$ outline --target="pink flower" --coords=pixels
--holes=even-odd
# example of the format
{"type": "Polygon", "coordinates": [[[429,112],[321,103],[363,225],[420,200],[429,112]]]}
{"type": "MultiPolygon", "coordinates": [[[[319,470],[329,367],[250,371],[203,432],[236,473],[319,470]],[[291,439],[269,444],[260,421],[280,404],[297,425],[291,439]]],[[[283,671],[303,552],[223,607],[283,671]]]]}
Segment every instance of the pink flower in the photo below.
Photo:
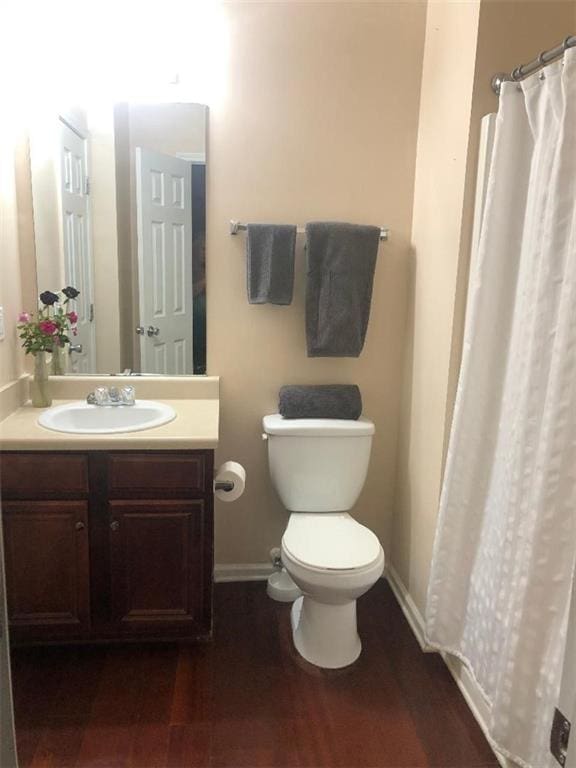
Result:
{"type": "Polygon", "coordinates": [[[18,317],[18,322],[21,323],[26,323],[30,322],[31,318],[30,314],[26,312],[21,312],[18,317]]]}
{"type": "Polygon", "coordinates": [[[46,335],[51,336],[56,334],[58,330],[58,325],[51,320],[44,320],[39,323],[39,328],[42,333],[46,335]]]}
{"type": "Polygon", "coordinates": [[[78,315],[75,311],[71,311],[67,315],[70,321],[73,325],[77,323],[78,319],[78,315]]]}

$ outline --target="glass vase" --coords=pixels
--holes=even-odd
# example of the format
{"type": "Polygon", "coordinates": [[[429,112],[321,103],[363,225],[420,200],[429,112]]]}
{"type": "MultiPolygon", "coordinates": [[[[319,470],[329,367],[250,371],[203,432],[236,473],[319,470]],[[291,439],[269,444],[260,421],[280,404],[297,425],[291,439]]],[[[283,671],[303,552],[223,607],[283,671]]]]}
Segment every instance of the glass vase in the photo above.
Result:
{"type": "Polygon", "coordinates": [[[31,399],[33,407],[42,408],[49,407],[52,402],[48,372],[48,367],[45,352],[39,352],[34,355],[34,371],[31,383],[31,399]]]}
{"type": "Polygon", "coordinates": [[[60,376],[66,374],[66,349],[65,345],[56,345],[52,351],[50,366],[50,374],[60,376]]]}

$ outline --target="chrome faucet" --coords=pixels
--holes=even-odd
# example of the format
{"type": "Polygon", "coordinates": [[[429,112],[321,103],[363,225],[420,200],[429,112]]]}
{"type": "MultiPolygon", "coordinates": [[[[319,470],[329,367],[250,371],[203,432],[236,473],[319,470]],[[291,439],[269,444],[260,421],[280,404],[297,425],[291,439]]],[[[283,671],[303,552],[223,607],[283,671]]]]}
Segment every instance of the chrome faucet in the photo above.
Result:
{"type": "Polygon", "coordinates": [[[103,386],[96,387],[94,391],[88,394],[86,401],[89,404],[100,406],[131,406],[135,405],[135,389],[131,386],[125,386],[120,388],[116,387],[108,387],[103,386]]]}

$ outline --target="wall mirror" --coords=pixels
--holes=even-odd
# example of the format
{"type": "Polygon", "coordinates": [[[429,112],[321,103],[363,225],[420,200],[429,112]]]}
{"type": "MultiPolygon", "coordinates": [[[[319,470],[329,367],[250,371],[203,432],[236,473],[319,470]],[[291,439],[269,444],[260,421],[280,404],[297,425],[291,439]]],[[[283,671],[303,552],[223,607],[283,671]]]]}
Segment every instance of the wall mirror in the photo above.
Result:
{"type": "Polygon", "coordinates": [[[78,374],[127,373],[154,375],[206,374],[205,196],[207,107],[189,103],[126,103],[77,105],[34,117],[30,129],[30,160],[38,291],[56,291],[69,284],[81,291],[73,306],[78,316],[77,331],[66,357],[66,372],[78,374]]]}

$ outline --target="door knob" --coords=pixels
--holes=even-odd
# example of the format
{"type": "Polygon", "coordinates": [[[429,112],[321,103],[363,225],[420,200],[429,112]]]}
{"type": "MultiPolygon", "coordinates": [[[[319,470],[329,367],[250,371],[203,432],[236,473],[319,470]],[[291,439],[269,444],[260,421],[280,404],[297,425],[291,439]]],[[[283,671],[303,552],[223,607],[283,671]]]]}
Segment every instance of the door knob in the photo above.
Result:
{"type": "Polygon", "coordinates": [[[137,335],[144,335],[145,333],[145,328],[142,326],[136,326],[135,331],[137,335]]]}
{"type": "Polygon", "coordinates": [[[83,351],[83,345],[81,344],[69,344],[69,354],[73,353],[81,354],[83,351]]]}
{"type": "Polygon", "coordinates": [[[85,526],[85,523],[81,521],[77,521],[75,525],[76,530],[81,531],[79,530],[84,530],[85,526]]]}
{"type": "Polygon", "coordinates": [[[155,327],[150,325],[147,329],[147,333],[148,337],[155,337],[159,335],[160,331],[159,327],[155,327]]]}
{"type": "Polygon", "coordinates": [[[113,531],[117,531],[119,528],[119,522],[115,520],[110,523],[110,529],[113,531]]]}

